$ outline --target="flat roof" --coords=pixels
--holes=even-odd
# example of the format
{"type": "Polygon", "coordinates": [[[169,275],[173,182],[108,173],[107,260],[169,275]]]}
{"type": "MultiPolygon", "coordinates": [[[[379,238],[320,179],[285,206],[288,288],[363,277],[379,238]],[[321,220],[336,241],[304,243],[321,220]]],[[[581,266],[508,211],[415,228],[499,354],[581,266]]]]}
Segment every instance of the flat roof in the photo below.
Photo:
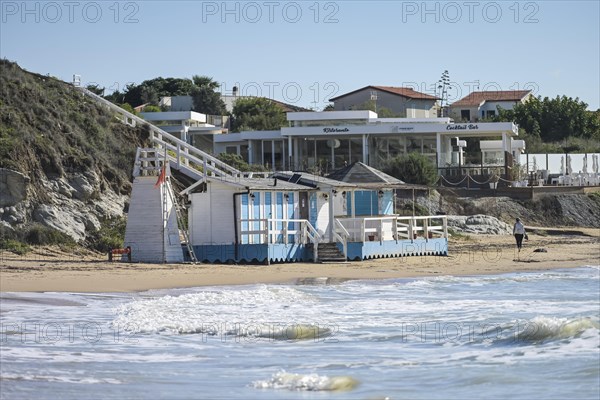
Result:
{"type": "Polygon", "coordinates": [[[192,120],[200,122],[206,122],[207,118],[206,114],[199,113],[192,111],[170,111],[166,112],[143,112],[139,115],[144,119],[148,121],[159,121],[182,120],[192,120]]]}
{"type": "Polygon", "coordinates": [[[310,191],[315,189],[304,185],[292,183],[279,179],[278,178],[276,184],[274,178],[256,178],[234,177],[229,177],[223,176],[219,177],[211,176],[207,176],[185,189],[180,193],[183,195],[192,193],[198,186],[205,182],[210,183],[221,183],[235,188],[244,189],[255,191],[310,191]]]}
{"type": "Polygon", "coordinates": [[[354,110],[350,111],[332,111],[310,112],[287,112],[287,121],[309,121],[332,120],[364,119],[366,120],[370,119],[374,119],[378,117],[375,112],[367,110],[354,110]]]}

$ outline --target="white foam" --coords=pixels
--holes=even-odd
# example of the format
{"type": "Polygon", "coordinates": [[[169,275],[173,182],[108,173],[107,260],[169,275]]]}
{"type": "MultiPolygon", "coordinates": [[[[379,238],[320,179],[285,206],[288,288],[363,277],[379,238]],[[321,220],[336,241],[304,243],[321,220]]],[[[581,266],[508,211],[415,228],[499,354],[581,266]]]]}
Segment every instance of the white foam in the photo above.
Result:
{"type": "Polygon", "coordinates": [[[325,376],[321,376],[317,374],[298,374],[288,373],[281,371],[273,375],[269,380],[257,381],[252,383],[253,387],[259,389],[283,389],[293,391],[346,391],[354,389],[358,385],[358,381],[351,377],[347,376],[337,376],[331,377],[325,376]]]}
{"type": "Polygon", "coordinates": [[[75,384],[123,384],[123,382],[117,379],[111,378],[96,378],[83,376],[79,377],[54,375],[32,374],[23,374],[5,373],[0,376],[0,381],[4,380],[9,381],[34,381],[51,382],[75,384]]]}
{"type": "Polygon", "coordinates": [[[291,287],[275,287],[261,286],[256,289],[234,289],[218,291],[204,291],[176,296],[165,296],[157,298],[139,300],[119,306],[115,310],[117,315],[112,322],[113,327],[117,326],[125,330],[146,333],[198,333],[210,335],[228,334],[239,335],[252,335],[263,337],[270,335],[278,337],[291,327],[299,326],[305,328],[311,325],[318,325],[309,320],[314,318],[315,314],[310,307],[318,301],[315,297],[291,287]]]}

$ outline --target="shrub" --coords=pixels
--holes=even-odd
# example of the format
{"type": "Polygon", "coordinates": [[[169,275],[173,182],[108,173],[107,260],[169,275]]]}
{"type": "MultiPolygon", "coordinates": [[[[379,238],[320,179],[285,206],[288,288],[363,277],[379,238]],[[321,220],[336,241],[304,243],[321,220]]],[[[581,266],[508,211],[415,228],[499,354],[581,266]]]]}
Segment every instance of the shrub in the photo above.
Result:
{"type": "Polygon", "coordinates": [[[75,243],[71,237],[64,233],[54,229],[38,224],[32,224],[24,233],[24,239],[26,243],[33,245],[74,245],[75,243]]]}
{"type": "Polygon", "coordinates": [[[160,112],[162,111],[160,107],[152,105],[147,105],[149,106],[144,107],[143,112],[160,112]]]}
{"type": "Polygon", "coordinates": [[[23,255],[31,251],[31,248],[25,243],[12,239],[0,239],[0,250],[5,250],[10,251],[18,255],[23,255]]]}
{"type": "Polygon", "coordinates": [[[102,221],[100,229],[96,232],[91,240],[91,247],[100,252],[108,252],[110,249],[123,247],[126,225],[126,218],[117,218],[114,219],[102,221]]]}
{"type": "Polygon", "coordinates": [[[241,171],[252,171],[256,172],[265,171],[269,171],[261,165],[251,165],[246,162],[241,156],[237,154],[227,153],[222,153],[217,156],[218,159],[235,168],[241,171]]]}
{"type": "Polygon", "coordinates": [[[406,156],[399,156],[388,161],[382,171],[407,183],[415,184],[430,185],[434,184],[438,178],[437,170],[431,161],[424,155],[417,153],[411,153],[406,156]]]}

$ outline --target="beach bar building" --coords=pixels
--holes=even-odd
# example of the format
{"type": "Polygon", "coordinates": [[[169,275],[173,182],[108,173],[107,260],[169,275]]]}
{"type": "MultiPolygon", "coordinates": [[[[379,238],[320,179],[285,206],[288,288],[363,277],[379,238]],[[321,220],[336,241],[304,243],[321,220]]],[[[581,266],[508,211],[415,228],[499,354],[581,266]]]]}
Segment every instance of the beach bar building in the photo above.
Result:
{"type": "Polygon", "coordinates": [[[482,181],[486,176],[499,175],[507,179],[525,146],[523,140],[518,140],[518,126],[511,122],[454,123],[451,118],[379,118],[375,112],[365,110],[353,111],[295,112],[286,113],[289,126],[273,131],[248,131],[214,136],[214,153],[237,153],[251,164],[260,164],[273,171],[290,170],[317,171],[321,174],[326,174],[358,161],[376,168],[381,168],[392,158],[416,152],[428,157],[437,167],[439,175],[451,183],[460,182],[465,175],[477,176],[482,181]],[[466,159],[464,155],[467,149],[466,138],[474,145],[479,142],[480,155],[473,159],[466,159]]]}

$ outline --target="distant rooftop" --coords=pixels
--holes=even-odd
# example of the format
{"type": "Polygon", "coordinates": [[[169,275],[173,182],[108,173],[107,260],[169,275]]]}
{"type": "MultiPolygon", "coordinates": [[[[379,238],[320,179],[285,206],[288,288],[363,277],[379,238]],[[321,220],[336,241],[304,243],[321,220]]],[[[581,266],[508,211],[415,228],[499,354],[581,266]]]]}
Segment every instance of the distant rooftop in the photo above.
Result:
{"type": "Polygon", "coordinates": [[[378,86],[370,85],[364,87],[330,99],[330,101],[335,101],[339,99],[354,93],[361,91],[365,89],[370,89],[377,90],[412,99],[431,100],[439,100],[438,97],[419,92],[411,88],[406,87],[378,86]]]}
{"type": "Polygon", "coordinates": [[[476,107],[487,101],[520,101],[532,92],[529,90],[515,90],[513,91],[481,91],[473,92],[461,99],[451,104],[450,107],[468,107],[466,106],[476,107]]]}

